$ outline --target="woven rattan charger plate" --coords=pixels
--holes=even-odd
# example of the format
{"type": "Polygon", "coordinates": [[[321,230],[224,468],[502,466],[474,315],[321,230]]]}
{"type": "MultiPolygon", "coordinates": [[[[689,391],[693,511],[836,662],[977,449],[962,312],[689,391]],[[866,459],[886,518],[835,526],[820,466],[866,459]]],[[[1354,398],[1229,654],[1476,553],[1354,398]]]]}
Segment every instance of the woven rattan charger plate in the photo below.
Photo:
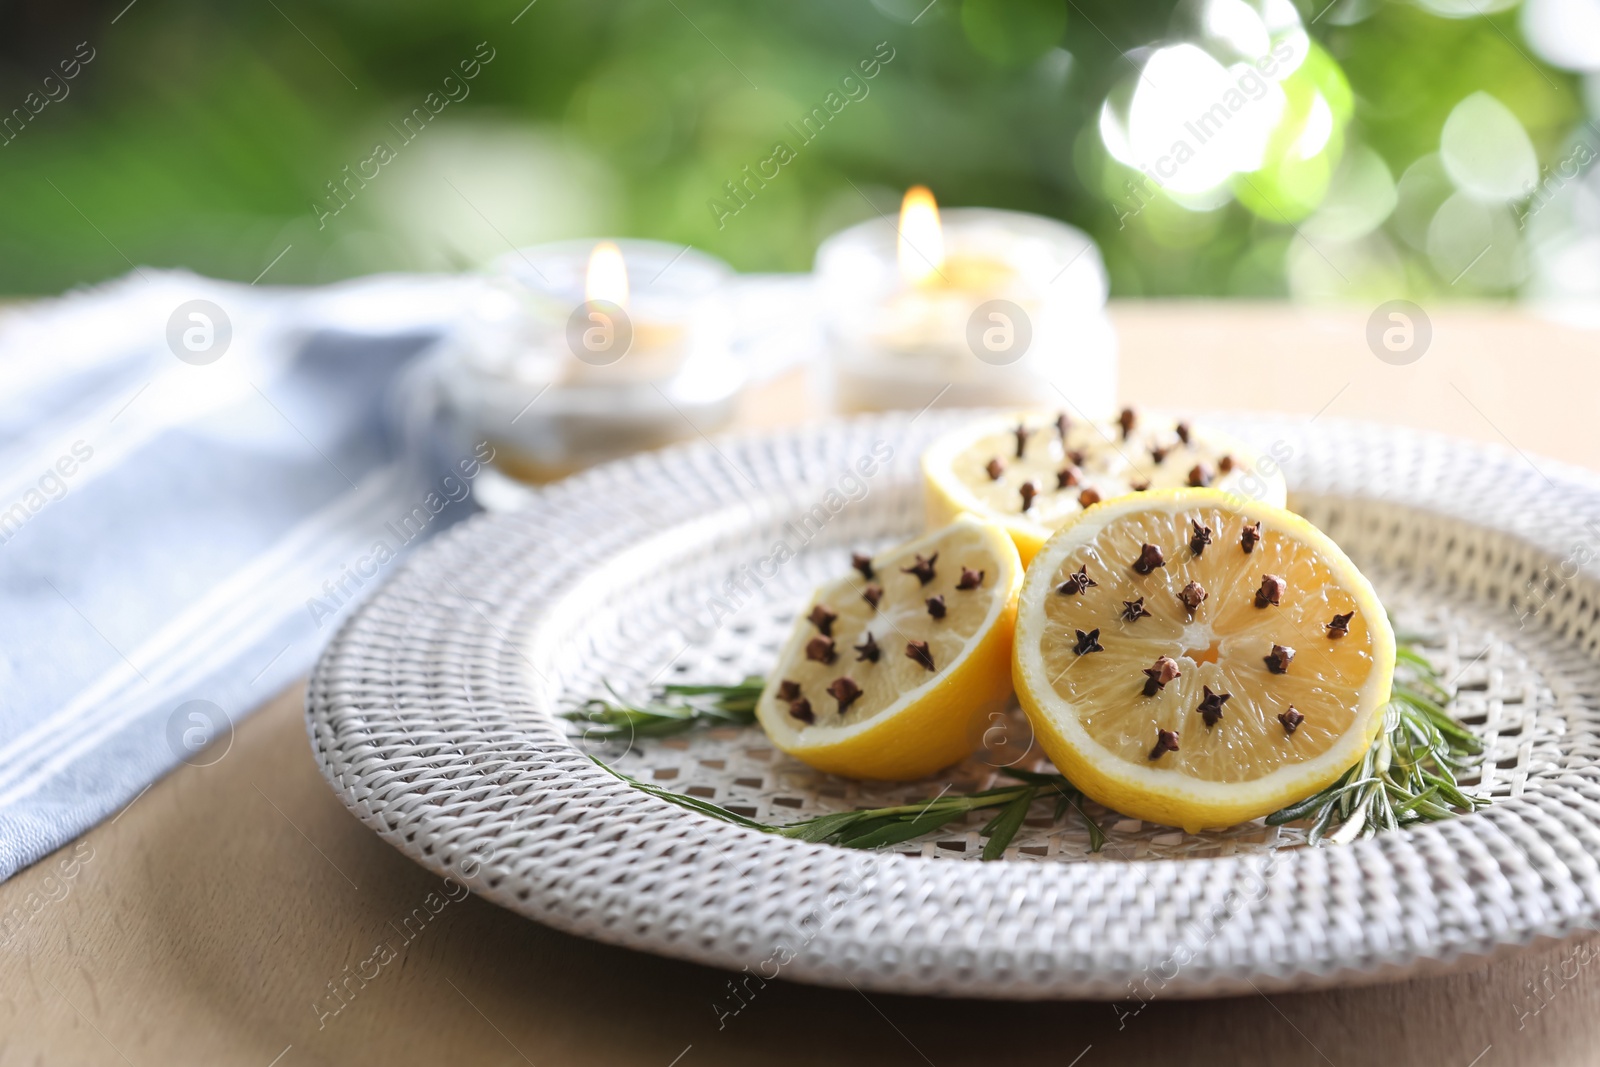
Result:
{"type": "Polygon", "coordinates": [[[984,813],[890,852],[865,853],[784,839],[715,821],[630,788],[592,763],[591,752],[636,777],[772,822],[992,785],[1002,764],[1039,765],[1023,719],[998,720],[968,762],[920,784],[872,785],[817,774],[769,747],[758,727],[730,727],[595,749],[559,713],[610,684],[637,696],[664,680],[730,682],[769,667],[792,614],[816,580],[843,567],[850,549],[893,544],[920,526],[919,450],[955,416],[932,413],[846,421],[687,446],[608,465],[541,491],[526,512],[479,517],[425,547],[348,621],[326,651],[309,685],[308,726],[316,760],[353,813],[405,854],[505,907],[575,934],[760,975],[884,991],[1015,998],[1205,995],[1374,981],[1458,964],[1595,926],[1600,910],[1600,748],[1600,580],[1588,561],[1600,532],[1600,481],[1566,467],[1476,445],[1378,427],[1255,417],[1203,420],[1288,459],[1291,505],[1329,532],[1370,575],[1401,630],[1416,633],[1457,697],[1452,708],[1486,740],[1489,754],[1471,787],[1497,801],[1477,814],[1344,845],[1304,848],[1302,831],[1253,825],[1192,836],[1090,808],[1109,833],[1107,848],[1094,855],[1076,818],[1057,823],[1043,800],[1000,862],[976,862],[984,813]]]}

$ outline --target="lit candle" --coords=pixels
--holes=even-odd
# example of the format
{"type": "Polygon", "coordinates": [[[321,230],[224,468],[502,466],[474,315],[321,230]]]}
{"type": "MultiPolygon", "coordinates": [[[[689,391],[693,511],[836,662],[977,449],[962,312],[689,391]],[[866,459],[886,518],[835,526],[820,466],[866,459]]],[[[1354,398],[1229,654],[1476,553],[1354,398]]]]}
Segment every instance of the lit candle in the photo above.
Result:
{"type": "Polygon", "coordinates": [[[595,384],[663,381],[681,367],[686,354],[687,321],[682,317],[665,313],[668,309],[646,305],[637,316],[630,311],[630,288],[627,261],[618,243],[606,239],[595,244],[589,256],[585,275],[583,304],[569,315],[566,332],[567,346],[574,358],[562,363],[562,382],[595,384]]]}
{"type": "Polygon", "coordinates": [[[945,261],[943,234],[936,201],[929,189],[919,185],[908,190],[903,199],[900,215],[897,249],[897,261],[902,277],[912,285],[928,285],[940,277],[940,270],[945,261]]]}
{"type": "Polygon", "coordinates": [[[585,302],[593,303],[603,301],[626,307],[629,296],[629,283],[626,262],[620,249],[614,241],[606,240],[597,243],[590,254],[585,281],[585,302]]]}
{"type": "Polygon", "coordinates": [[[730,352],[721,290],[731,272],[724,263],[702,253],[653,241],[561,241],[502,256],[488,279],[478,307],[452,338],[446,390],[462,422],[495,445],[501,467],[527,481],[546,481],[597,462],[695,435],[694,425],[709,432],[728,422],[744,379],[730,352]]]}
{"type": "Polygon", "coordinates": [[[1100,415],[1113,409],[1115,386],[1115,341],[1104,308],[1106,280],[1100,257],[1087,236],[1065,224],[1035,215],[985,209],[955,209],[942,216],[930,190],[916,185],[904,197],[898,224],[875,219],[832,236],[818,249],[817,268],[833,361],[836,402],[844,409],[921,408],[937,395],[944,405],[1061,405],[1061,393],[1080,409],[1100,415]]]}

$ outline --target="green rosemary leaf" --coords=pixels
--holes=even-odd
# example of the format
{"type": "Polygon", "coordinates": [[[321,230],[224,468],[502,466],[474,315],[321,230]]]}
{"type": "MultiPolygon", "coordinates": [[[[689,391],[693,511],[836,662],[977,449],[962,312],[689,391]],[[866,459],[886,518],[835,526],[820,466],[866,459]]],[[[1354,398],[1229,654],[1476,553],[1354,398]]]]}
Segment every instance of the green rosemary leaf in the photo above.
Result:
{"type": "Polygon", "coordinates": [[[1038,792],[1038,787],[1030,787],[998,813],[985,829],[988,836],[981,858],[986,861],[1000,859],[1027,816],[1032,803],[1038,792]]]}
{"type": "Polygon", "coordinates": [[[1268,825],[1276,826],[1298,821],[1307,817],[1327,803],[1331,792],[1339,787],[1336,784],[1295,804],[1268,815],[1265,820],[1268,825]]]}
{"type": "MultiPolygon", "coordinates": [[[[1005,816],[1005,815],[1017,801],[1013,800],[1000,808],[978,831],[980,836],[987,837],[993,833],[996,826],[1005,816]]],[[[1033,797],[1037,793],[1037,789],[1032,789],[1021,795],[1028,795],[1030,803],[1033,797]]]]}
{"type": "Polygon", "coordinates": [[[1407,677],[1401,676],[1394,682],[1394,689],[1401,691],[1412,692],[1442,707],[1450,702],[1451,698],[1450,694],[1438,680],[1436,676],[1426,677],[1407,677]]]}
{"type": "Polygon", "coordinates": [[[726,700],[747,700],[753,704],[765,687],[765,679],[759,675],[751,675],[735,685],[714,685],[669,683],[662,687],[663,692],[669,695],[691,696],[710,695],[726,700]]]}
{"type": "Polygon", "coordinates": [[[1064,784],[1069,788],[1073,788],[1062,775],[1030,771],[1012,767],[1001,767],[1000,773],[1026,783],[1042,786],[1055,787],[1064,784]]]}
{"type": "Polygon", "coordinates": [[[841,838],[836,843],[845,847],[861,849],[877,848],[904,842],[932,831],[965,814],[965,812],[941,807],[932,807],[924,815],[907,818],[897,817],[885,821],[867,832],[841,838]]]}
{"type": "Polygon", "coordinates": [[[1413,648],[1409,647],[1403,642],[1397,642],[1396,655],[1397,664],[1405,664],[1421,672],[1426,676],[1430,677],[1436,674],[1435,670],[1431,662],[1413,648]]]}
{"type": "MultiPolygon", "coordinates": [[[[1428,788],[1404,799],[1400,805],[1394,809],[1397,814],[1403,814],[1423,805],[1429,804],[1438,791],[1437,787],[1429,786],[1428,788]]],[[[1406,796],[1405,791],[1391,785],[1386,791],[1396,800],[1406,796]]]]}
{"type": "Polygon", "coordinates": [[[1023,787],[1009,786],[966,795],[940,796],[927,801],[888,807],[825,815],[772,829],[775,833],[798,840],[835,844],[853,848],[875,848],[903,842],[943,826],[973,810],[1003,806],[1016,798],[1023,787]]]}
{"type": "Polygon", "coordinates": [[[1470,751],[1481,751],[1481,741],[1469,730],[1457,722],[1436,702],[1404,687],[1395,687],[1394,698],[1421,715],[1433,729],[1470,751]]]}
{"type": "MultiPolygon", "coordinates": [[[[686,732],[697,725],[694,720],[671,721],[667,720],[653,720],[644,722],[632,728],[630,736],[642,738],[652,738],[667,737],[686,732]]],[[[618,738],[629,735],[629,731],[619,731],[618,738]]]]}
{"type": "Polygon", "coordinates": [[[1456,784],[1453,777],[1446,774],[1436,775],[1424,773],[1423,777],[1431,785],[1437,788],[1440,794],[1453,806],[1470,810],[1486,802],[1481,798],[1469,796],[1462,792],[1456,784]]]}
{"type": "Polygon", "coordinates": [[[1368,749],[1357,768],[1356,781],[1349,784],[1341,791],[1339,799],[1339,810],[1341,821],[1349,819],[1353,811],[1359,789],[1372,775],[1378,745],[1375,744],[1368,749]]]}
{"type": "MultiPolygon", "coordinates": [[[[846,847],[856,847],[851,843],[858,839],[876,842],[879,834],[884,831],[889,831],[891,836],[911,822],[921,821],[929,817],[929,812],[923,811],[920,816],[901,814],[874,815],[870,812],[858,813],[864,816],[847,824],[823,840],[846,847]]],[[[932,817],[942,820],[934,825],[941,825],[955,816],[939,808],[932,817]]]]}
{"type": "Polygon", "coordinates": [[[641,781],[615,769],[597,758],[589,756],[593,762],[608,773],[634,788],[663,800],[671,802],[717,819],[752,829],[773,832],[778,828],[745,817],[713,803],[694,797],[673,792],[641,781]]]}
{"type": "Polygon", "coordinates": [[[1060,789],[1061,801],[1077,810],[1081,820],[1084,824],[1089,837],[1091,853],[1100,853],[1106,842],[1106,837],[1101,827],[1087,812],[1083,806],[1084,795],[1073,788],[1060,789]]]}
{"type": "Polygon", "coordinates": [[[1339,812],[1338,804],[1330,804],[1324,807],[1314,822],[1308,836],[1309,844],[1316,845],[1320,841],[1328,829],[1334,816],[1339,812]]]}
{"type": "Polygon", "coordinates": [[[821,842],[855,824],[860,823],[870,812],[851,811],[820,816],[773,829],[779,835],[802,841],[821,842]]]}
{"type": "Polygon", "coordinates": [[[1079,805],[1078,809],[1080,817],[1085,825],[1090,841],[1090,852],[1097,854],[1104,848],[1107,839],[1104,832],[1095,820],[1079,805]]]}
{"type": "Polygon", "coordinates": [[[731,686],[668,684],[662,687],[663,698],[676,698],[686,702],[706,716],[722,718],[731,723],[748,724],[754,722],[754,710],[766,683],[760,676],[750,676],[740,683],[731,686]]]}
{"type": "Polygon", "coordinates": [[[1106,840],[1104,832],[1083,807],[1084,796],[1069,780],[1059,774],[1047,774],[1010,767],[1000,768],[1002,773],[1019,780],[1054,790],[1058,795],[1053,818],[1058,822],[1069,808],[1076,809],[1085,825],[1090,841],[1090,852],[1095,853],[1101,852],[1106,840]]]}
{"type": "Polygon", "coordinates": [[[1380,829],[1387,830],[1398,829],[1399,825],[1397,816],[1392,803],[1389,797],[1387,787],[1377,789],[1376,796],[1381,816],[1381,822],[1380,829]]]}
{"type": "Polygon", "coordinates": [[[590,699],[561,715],[567,720],[586,724],[585,735],[597,740],[624,740],[635,737],[657,737],[670,736],[698,726],[715,725],[748,725],[754,722],[754,709],[764,684],[753,676],[736,685],[692,685],[670,684],[662,686],[657,700],[637,701],[624,697],[608,682],[604,683],[612,699],[590,699]]]}

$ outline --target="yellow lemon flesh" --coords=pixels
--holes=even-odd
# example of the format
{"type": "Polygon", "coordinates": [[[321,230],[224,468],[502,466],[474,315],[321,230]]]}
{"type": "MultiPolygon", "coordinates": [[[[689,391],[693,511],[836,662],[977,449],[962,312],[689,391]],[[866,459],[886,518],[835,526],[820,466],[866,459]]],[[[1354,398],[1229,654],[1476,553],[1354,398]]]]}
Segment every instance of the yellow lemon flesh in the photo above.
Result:
{"type": "Polygon", "coordinates": [[[1365,753],[1381,726],[1395,662],[1394,634],[1370,583],[1328,537],[1293,513],[1260,504],[1242,503],[1214,490],[1181,489],[1131,496],[1097,506],[1050,538],[1029,566],[1018,610],[1014,667],[1016,692],[1048,756],[1085,794],[1120,813],[1189,830],[1224,827],[1269,814],[1330,784],[1365,753]]]}
{"type": "Polygon", "coordinates": [[[975,746],[990,713],[1005,709],[1011,698],[1011,656],[1017,598],[1024,572],[1014,547],[1004,531],[966,515],[945,528],[868,559],[857,555],[854,568],[817,588],[799,616],[756,707],[757,718],[776,747],[823,771],[859,778],[903,780],[925,776],[966,756],[975,746]]]}
{"type": "Polygon", "coordinates": [[[956,514],[968,511],[1008,529],[1026,566],[1053,531],[1078,517],[1087,507],[1131,493],[1187,486],[1211,486],[1240,498],[1283,507],[1287,491],[1278,461],[1284,456],[1258,455],[1233,440],[1179,420],[1125,410],[1119,419],[1102,424],[1060,414],[1037,411],[982,417],[937,439],[922,456],[928,527],[944,525],[956,514]]]}

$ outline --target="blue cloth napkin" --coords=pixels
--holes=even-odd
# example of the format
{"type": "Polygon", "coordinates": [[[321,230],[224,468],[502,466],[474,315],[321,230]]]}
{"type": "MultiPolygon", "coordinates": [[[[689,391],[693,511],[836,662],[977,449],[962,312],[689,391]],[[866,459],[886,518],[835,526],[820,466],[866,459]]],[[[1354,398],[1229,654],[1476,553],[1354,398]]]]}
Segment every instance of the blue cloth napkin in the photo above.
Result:
{"type": "Polygon", "coordinates": [[[383,580],[408,549],[468,513],[483,448],[440,431],[428,382],[428,348],[469,299],[465,284],[450,279],[380,278],[319,290],[263,290],[145,269],[101,288],[14,311],[0,319],[0,719],[0,880],[120,810],[178,762],[206,764],[225,757],[235,721],[303,673],[351,606],[383,580]]]}

